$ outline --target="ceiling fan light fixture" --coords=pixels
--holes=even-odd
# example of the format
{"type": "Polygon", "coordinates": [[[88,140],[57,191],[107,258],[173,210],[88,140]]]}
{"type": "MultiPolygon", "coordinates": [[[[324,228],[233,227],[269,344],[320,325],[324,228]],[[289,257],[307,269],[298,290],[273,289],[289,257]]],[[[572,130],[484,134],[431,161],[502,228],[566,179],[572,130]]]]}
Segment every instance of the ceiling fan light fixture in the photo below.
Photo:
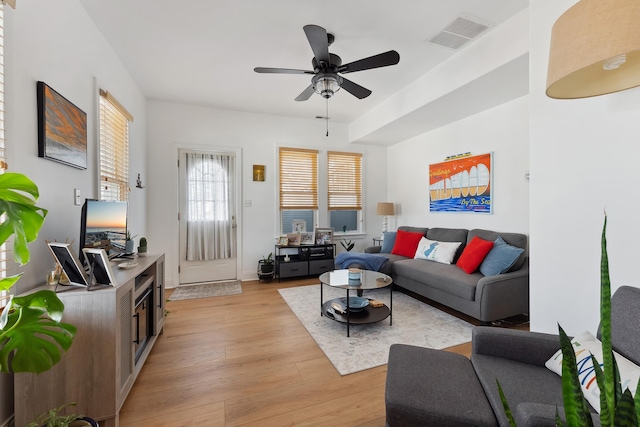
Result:
{"type": "Polygon", "coordinates": [[[319,94],[323,97],[327,99],[332,97],[341,87],[343,79],[338,75],[334,73],[320,73],[312,78],[313,88],[315,92],[319,94]]]}

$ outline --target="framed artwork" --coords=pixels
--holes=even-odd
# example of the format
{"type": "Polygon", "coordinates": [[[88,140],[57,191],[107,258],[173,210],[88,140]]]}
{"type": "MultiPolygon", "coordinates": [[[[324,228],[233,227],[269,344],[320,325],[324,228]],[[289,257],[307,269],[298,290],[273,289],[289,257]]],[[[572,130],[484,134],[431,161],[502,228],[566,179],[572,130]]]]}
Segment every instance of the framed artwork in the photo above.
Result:
{"type": "Polygon", "coordinates": [[[284,236],[280,236],[279,239],[278,244],[281,246],[287,246],[288,244],[288,239],[286,235],[282,235],[284,236]]]}
{"type": "Polygon", "coordinates": [[[292,229],[294,233],[298,233],[305,232],[306,230],[306,221],[297,219],[292,221],[292,229]]]}
{"type": "Polygon", "coordinates": [[[334,229],[332,228],[316,228],[315,233],[315,243],[318,244],[332,244],[334,229]]]}
{"type": "Polygon", "coordinates": [[[65,98],[43,82],[37,81],[37,90],[38,132],[38,156],[62,163],[76,168],[87,169],[87,117],[85,113],[65,98]]]}
{"type": "Polygon", "coordinates": [[[462,157],[435,164],[429,165],[429,188],[430,212],[447,212],[493,214],[493,202],[492,195],[492,174],[493,170],[492,153],[462,157]]]}
{"type": "Polygon", "coordinates": [[[301,233],[289,233],[287,234],[288,246],[299,246],[301,242],[301,233]]]}
{"type": "Polygon", "coordinates": [[[313,245],[315,241],[314,237],[315,237],[313,232],[302,232],[301,235],[301,244],[304,245],[313,245]]]}

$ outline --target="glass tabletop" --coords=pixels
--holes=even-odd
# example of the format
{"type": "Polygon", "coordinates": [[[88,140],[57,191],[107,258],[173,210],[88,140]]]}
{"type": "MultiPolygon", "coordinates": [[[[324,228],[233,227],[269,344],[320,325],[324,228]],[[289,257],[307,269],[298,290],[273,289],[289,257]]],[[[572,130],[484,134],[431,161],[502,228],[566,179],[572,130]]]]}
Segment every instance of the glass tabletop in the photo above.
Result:
{"type": "Polygon", "coordinates": [[[359,270],[359,280],[351,278],[349,273],[352,270],[352,274],[351,277],[355,276],[353,269],[348,269],[326,272],[319,276],[319,279],[323,284],[335,287],[349,289],[372,289],[383,288],[391,284],[392,280],[388,275],[378,272],[366,270],[359,270]]]}

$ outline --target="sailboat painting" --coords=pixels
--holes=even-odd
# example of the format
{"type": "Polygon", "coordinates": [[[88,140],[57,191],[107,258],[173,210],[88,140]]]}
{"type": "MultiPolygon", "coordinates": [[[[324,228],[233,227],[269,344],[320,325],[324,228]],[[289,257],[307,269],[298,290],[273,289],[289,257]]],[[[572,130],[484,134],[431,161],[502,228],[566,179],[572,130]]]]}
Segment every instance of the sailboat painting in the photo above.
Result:
{"type": "Polygon", "coordinates": [[[453,212],[493,214],[492,184],[493,158],[492,153],[456,158],[452,160],[429,165],[429,184],[430,212],[453,212]]]}

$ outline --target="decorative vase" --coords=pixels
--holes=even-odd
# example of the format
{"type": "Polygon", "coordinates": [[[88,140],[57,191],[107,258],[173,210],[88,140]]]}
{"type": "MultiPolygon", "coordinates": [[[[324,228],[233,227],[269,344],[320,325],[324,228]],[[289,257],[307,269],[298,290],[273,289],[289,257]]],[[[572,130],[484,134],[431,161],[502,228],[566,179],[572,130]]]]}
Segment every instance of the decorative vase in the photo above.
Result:
{"type": "Polygon", "coordinates": [[[125,253],[129,254],[132,253],[133,253],[134,247],[134,241],[132,240],[126,240],[125,243],[125,253]]]}

